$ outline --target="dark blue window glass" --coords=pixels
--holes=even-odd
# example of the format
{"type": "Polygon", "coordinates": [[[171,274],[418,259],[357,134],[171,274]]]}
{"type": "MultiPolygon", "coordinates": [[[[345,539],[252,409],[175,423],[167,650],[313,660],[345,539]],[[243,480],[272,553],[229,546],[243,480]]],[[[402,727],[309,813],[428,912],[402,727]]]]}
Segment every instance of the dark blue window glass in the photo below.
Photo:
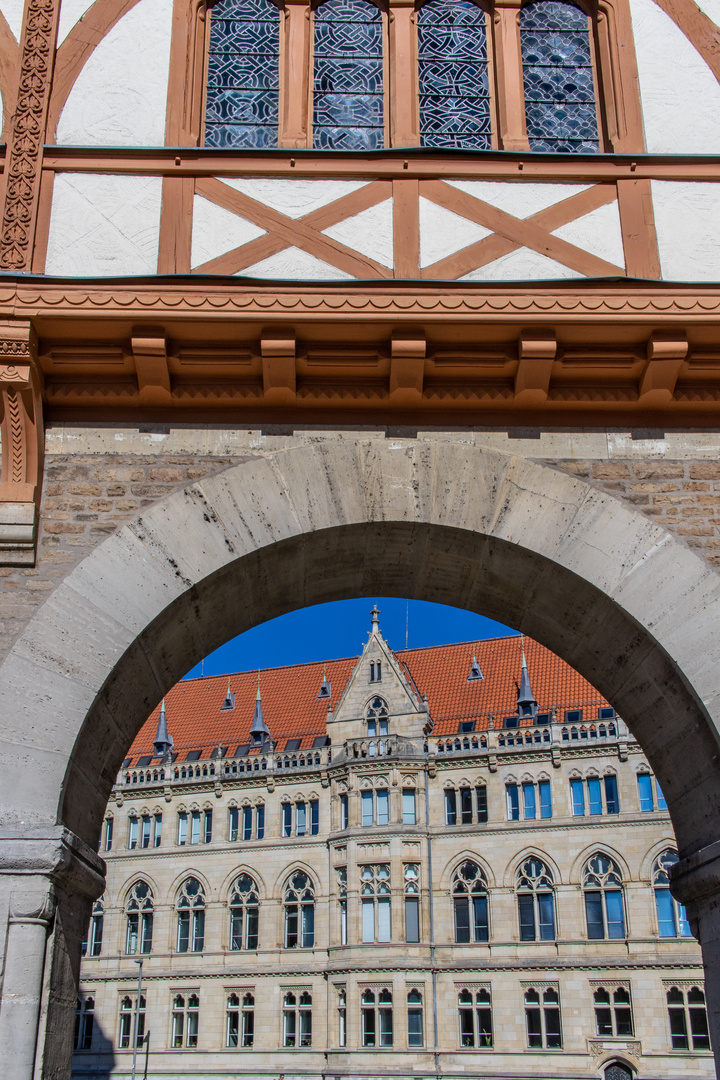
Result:
{"type": "Polygon", "coordinates": [[[319,149],[368,150],[382,148],[384,144],[383,81],[383,33],[381,12],[366,0],[327,0],[314,13],[313,147],[319,149]]]}
{"type": "Polygon", "coordinates": [[[421,146],[483,150],[491,148],[491,130],[485,12],[470,0],[431,0],[420,8],[417,16],[421,146]]]}
{"type": "Polygon", "coordinates": [[[560,152],[599,152],[599,142],[588,16],[574,5],[556,0],[538,0],[523,7],[520,14],[520,27],[526,113],[527,132],[531,151],[560,152]]]}
{"type": "Polygon", "coordinates": [[[225,148],[251,148],[276,147],[278,142],[278,105],[279,9],[269,0],[220,0],[212,7],[211,16],[205,120],[205,146],[225,148]]]}

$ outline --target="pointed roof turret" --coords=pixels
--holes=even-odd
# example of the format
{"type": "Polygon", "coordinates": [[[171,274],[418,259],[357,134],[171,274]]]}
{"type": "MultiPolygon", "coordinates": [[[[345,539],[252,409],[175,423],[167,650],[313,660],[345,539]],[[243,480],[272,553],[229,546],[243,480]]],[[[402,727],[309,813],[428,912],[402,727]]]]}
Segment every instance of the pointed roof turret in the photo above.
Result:
{"type": "Polygon", "coordinates": [[[379,619],[380,610],[375,603],[370,611],[372,623],[370,634],[380,634],[379,619]]]}
{"type": "Polygon", "coordinates": [[[471,667],[466,681],[476,681],[483,680],[484,678],[482,671],[477,660],[474,651],[473,653],[471,667]]]}
{"type": "Polygon", "coordinates": [[[331,699],[331,684],[327,679],[325,663],[323,666],[323,680],[316,698],[321,699],[331,699]]]}
{"type": "Polygon", "coordinates": [[[153,743],[154,747],[154,752],[153,756],[165,760],[170,754],[174,745],[173,739],[168,733],[165,702],[163,697],[155,738],[153,743]]]}
{"type": "Polygon", "coordinates": [[[251,738],[252,745],[264,745],[270,741],[270,732],[268,727],[264,720],[263,713],[259,678],[254,712],[252,724],[250,732],[251,738]]]}
{"type": "Polygon", "coordinates": [[[524,643],[522,649],[522,656],[521,677],[517,700],[519,716],[529,716],[536,717],[538,709],[538,704],[533,695],[528,670],[524,648],[524,643]]]}

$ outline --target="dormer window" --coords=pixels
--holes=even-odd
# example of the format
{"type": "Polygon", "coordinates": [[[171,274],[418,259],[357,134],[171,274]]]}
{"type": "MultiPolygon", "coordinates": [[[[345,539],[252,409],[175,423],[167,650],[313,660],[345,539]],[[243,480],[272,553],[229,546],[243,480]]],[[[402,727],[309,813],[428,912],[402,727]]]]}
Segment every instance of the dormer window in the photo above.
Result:
{"type": "Polygon", "coordinates": [[[382,661],[370,661],[370,682],[379,682],[382,678],[382,661]]]}
{"type": "Polygon", "coordinates": [[[388,734],[388,710],[387,703],[381,697],[374,697],[366,709],[366,719],[368,727],[368,737],[385,736],[388,734]]]}
{"type": "Polygon", "coordinates": [[[235,706],[235,693],[229,691],[226,696],[221,707],[221,711],[234,710],[235,706]]]}

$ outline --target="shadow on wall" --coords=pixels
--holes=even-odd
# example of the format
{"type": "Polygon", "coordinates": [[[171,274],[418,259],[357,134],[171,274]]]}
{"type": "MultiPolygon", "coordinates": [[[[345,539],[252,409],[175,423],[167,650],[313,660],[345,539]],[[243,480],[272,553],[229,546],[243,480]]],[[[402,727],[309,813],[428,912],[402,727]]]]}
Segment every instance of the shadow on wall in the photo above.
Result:
{"type": "MultiPolygon", "coordinates": [[[[108,1080],[114,1071],[116,1060],[111,1038],[106,1035],[98,1017],[95,1016],[92,1037],[92,1050],[76,1052],[73,1057],[71,1077],[75,1080],[108,1080]]],[[[137,1076],[142,1077],[145,1072],[145,1048],[138,1047],[138,1063],[137,1076]]]]}

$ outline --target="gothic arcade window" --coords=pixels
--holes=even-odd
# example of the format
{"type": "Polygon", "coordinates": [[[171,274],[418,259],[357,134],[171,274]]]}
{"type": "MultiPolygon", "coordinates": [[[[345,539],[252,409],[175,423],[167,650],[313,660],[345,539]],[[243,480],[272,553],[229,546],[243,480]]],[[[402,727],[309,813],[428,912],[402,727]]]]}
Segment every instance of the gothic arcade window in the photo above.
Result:
{"type": "Polygon", "coordinates": [[[468,860],[461,865],[455,873],[452,886],[454,909],[455,943],[487,942],[489,937],[487,883],[481,869],[475,862],[468,860]]]}
{"type": "Polygon", "coordinates": [[[362,926],[362,943],[385,942],[391,941],[391,909],[390,868],[388,864],[362,867],[360,876],[361,886],[362,926]]]}
{"type": "Polygon", "coordinates": [[[312,882],[308,875],[302,871],[297,871],[292,874],[285,887],[284,896],[285,925],[284,942],[285,948],[312,948],[314,944],[314,890],[312,882]]]}
{"type": "Polygon", "coordinates": [[[254,995],[247,991],[241,999],[239,995],[235,993],[230,994],[227,1000],[226,1021],[226,1046],[231,1047],[252,1047],[254,1040],[254,995]]]}
{"type": "Polygon", "coordinates": [[[326,0],[314,12],[313,142],[315,149],[368,150],[381,149],[384,145],[383,65],[383,25],[380,10],[368,0],[326,0]]]}
{"type": "Polygon", "coordinates": [[[292,992],[286,993],[283,999],[283,1046],[287,1048],[292,1047],[310,1047],[312,1043],[312,998],[309,992],[305,991],[299,994],[292,992]]]}
{"type": "Polygon", "coordinates": [[[458,1011],[460,1046],[464,1048],[492,1048],[493,1043],[491,992],[488,988],[482,988],[474,991],[468,988],[463,988],[458,995],[458,1011]]]}
{"type": "Polygon", "coordinates": [[[598,152],[600,148],[592,54],[593,48],[592,26],[588,17],[578,6],[558,0],[530,0],[520,11],[520,29],[525,101],[527,134],[531,151],[562,153],[598,152]]]}
{"type": "Polygon", "coordinates": [[[419,97],[421,146],[428,147],[480,150],[491,149],[491,121],[485,11],[470,0],[428,0],[417,13],[419,97]]]}
{"type": "Polygon", "coordinates": [[[368,988],[361,993],[361,1039],[363,1047],[393,1047],[393,1026],[392,993],[389,988],[375,989],[368,988]]]}
{"type": "Polygon", "coordinates": [[[196,1048],[198,1044],[199,1024],[199,997],[195,993],[187,996],[177,994],[173,1000],[172,1021],[172,1047],[177,1048],[196,1048]]]}
{"type": "Polygon", "coordinates": [[[144,955],[152,950],[153,924],[153,894],[149,885],[142,880],[135,883],[129,892],[126,907],[127,920],[126,937],[126,955],[133,955],[139,952],[144,955]]]}
{"type": "MultiPolygon", "coordinates": [[[[119,1045],[120,1049],[128,1049],[133,1047],[135,1040],[133,1036],[133,1025],[135,1009],[135,998],[128,995],[121,998],[120,1009],[119,1045]]],[[[139,1048],[143,1045],[145,1032],[146,1002],[145,996],[140,995],[137,1019],[136,1041],[139,1048]]]]}
{"type": "Polygon", "coordinates": [[[553,987],[548,987],[543,990],[534,988],[527,989],[524,996],[527,1040],[528,1047],[534,1049],[562,1049],[562,1038],[560,1016],[560,1007],[558,991],[553,987]]]}
{"type": "Polygon", "coordinates": [[[231,951],[246,950],[256,950],[258,946],[258,914],[259,910],[258,889],[254,880],[248,874],[243,874],[238,877],[233,887],[230,902],[230,947],[231,951]]]}
{"type": "Polygon", "coordinates": [[[74,1040],[74,1050],[87,1050],[91,1049],[94,1024],[94,1000],[91,996],[83,1000],[78,998],[76,1010],[74,1040]]]}
{"type": "Polygon", "coordinates": [[[704,993],[699,987],[693,986],[687,992],[674,985],[666,993],[672,1048],[676,1050],[710,1050],[710,1043],[704,993]]]}
{"type": "Polygon", "coordinates": [[[555,925],[553,879],[550,869],[537,857],[529,857],[519,868],[517,880],[517,890],[520,936],[520,941],[555,941],[555,925]]]}
{"type": "Polygon", "coordinates": [[[588,939],[625,938],[625,929],[621,874],[616,864],[606,855],[598,853],[587,862],[583,874],[583,879],[588,939]]]}
{"type": "Polygon", "coordinates": [[[182,953],[187,952],[202,952],[204,947],[205,904],[204,891],[200,882],[195,877],[190,877],[183,883],[177,903],[178,918],[177,933],[177,951],[182,953]]]}
{"type": "Polygon", "coordinates": [[[407,995],[408,1033],[408,1047],[422,1047],[424,1042],[423,1031],[423,1004],[422,993],[417,989],[411,989],[407,995]]]}
{"type": "Polygon", "coordinates": [[[600,1037],[624,1037],[633,1035],[633,1026],[631,1002],[629,990],[626,986],[614,987],[600,987],[595,990],[593,996],[596,1025],[596,1034],[600,1037]]]}
{"type": "Polygon", "coordinates": [[[280,11],[270,0],[220,0],[211,9],[205,112],[205,146],[221,148],[253,148],[274,147],[278,144],[279,50],[280,11]]]}
{"type": "Polygon", "coordinates": [[[653,885],[658,923],[659,937],[691,937],[692,933],[687,918],[685,908],[672,896],[669,886],[669,875],[670,867],[679,861],[677,853],[667,849],[656,860],[653,867],[653,885]]]}

